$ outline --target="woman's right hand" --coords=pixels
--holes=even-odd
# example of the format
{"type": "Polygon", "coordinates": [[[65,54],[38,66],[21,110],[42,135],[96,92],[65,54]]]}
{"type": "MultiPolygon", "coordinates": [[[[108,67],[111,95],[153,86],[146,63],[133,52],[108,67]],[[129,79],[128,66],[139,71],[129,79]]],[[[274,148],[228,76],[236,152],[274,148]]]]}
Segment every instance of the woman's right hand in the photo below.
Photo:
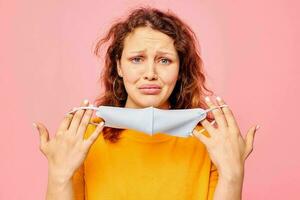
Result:
{"type": "MultiPolygon", "coordinates": [[[[46,127],[41,123],[35,123],[40,135],[40,149],[47,159],[48,159],[49,175],[54,176],[58,176],[64,179],[71,179],[74,173],[83,163],[91,146],[99,135],[103,128],[103,124],[99,123],[99,124],[95,130],[88,139],[84,139],[84,135],[93,113],[93,110],[89,109],[85,110],[81,109],[72,114],[67,114],[64,118],[60,124],[57,132],[55,136],[51,139],[49,139],[49,133],[46,127]]],[[[88,106],[89,102],[87,100],[82,102],[81,106],[88,106]]]]}

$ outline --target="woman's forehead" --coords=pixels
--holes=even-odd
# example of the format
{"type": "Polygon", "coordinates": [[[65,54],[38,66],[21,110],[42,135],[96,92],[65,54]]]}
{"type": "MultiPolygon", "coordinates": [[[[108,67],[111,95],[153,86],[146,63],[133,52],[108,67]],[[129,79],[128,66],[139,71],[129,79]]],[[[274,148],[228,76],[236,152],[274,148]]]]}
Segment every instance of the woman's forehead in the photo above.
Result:
{"type": "Polygon", "coordinates": [[[153,29],[149,27],[139,27],[134,30],[134,31],[127,35],[124,42],[124,50],[129,53],[138,53],[145,52],[148,50],[155,50],[159,53],[165,53],[174,54],[175,50],[174,41],[172,38],[165,34],[159,31],[153,29]]]}

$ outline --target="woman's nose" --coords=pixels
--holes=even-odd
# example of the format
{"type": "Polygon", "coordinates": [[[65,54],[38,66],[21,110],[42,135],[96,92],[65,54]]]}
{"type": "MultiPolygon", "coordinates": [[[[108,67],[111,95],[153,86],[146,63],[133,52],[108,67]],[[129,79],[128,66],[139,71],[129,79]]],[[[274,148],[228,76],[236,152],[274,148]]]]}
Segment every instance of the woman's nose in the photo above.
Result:
{"type": "Polygon", "coordinates": [[[157,79],[158,75],[157,75],[155,67],[155,63],[153,62],[149,62],[148,64],[147,62],[146,69],[146,70],[144,74],[144,78],[150,80],[157,79]]]}

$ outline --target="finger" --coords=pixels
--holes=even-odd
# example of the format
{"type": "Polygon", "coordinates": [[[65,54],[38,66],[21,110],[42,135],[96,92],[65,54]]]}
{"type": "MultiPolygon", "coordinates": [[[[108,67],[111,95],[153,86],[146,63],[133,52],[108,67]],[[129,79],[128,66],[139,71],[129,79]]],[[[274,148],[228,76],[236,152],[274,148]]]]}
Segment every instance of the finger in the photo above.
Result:
{"type": "Polygon", "coordinates": [[[218,106],[214,104],[208,96],[206,96],[205,99],[206,103],[209,107],[210,109],[214,108],[216,108],[212,110],[212,112],[217,123],[218,127],[222,128],[223,127],[227,127],[227,122],[224,115],[223,111],[219,108],[218,107],[218,106]]]}
{"type": "MultiPolygon", "coordinates": [[[[233,114],[233,113],[229,107],[230,106],[226,106],[221,108],[222,109],[226,120],[228,125],[228,127],[232,128],[236,130],[239,130],[238,125],[233,114]]],[[[217,101],[220,106],[225,104],[226,105],[227,105],[224,100],[220,97],[218,97],[220,96],[216,97],[217,101]]]]}
{"type": "Polygon", "coordinates": [[[100,122],[94,131],[90,136],[89,138],[85,140],[86,143],[88,147],[89,148],[95,141],[96,140],[103,129],[104,127],[104,122],[102,122],[104,121],[100,122]]]}
{"type": "Polygon", "coordinates": [[[205,146],[207,146],[209,142],[209,138],[202,133],[206,130],[204,129],[203,129],[199,131],[195,129],[194,129],[192,133],[192,135],[193,135],[199,139],[205,146]]]}
{"type": "Polygon", "coordinates": [[[201,125],[208,131],[211,136],[214,136],[215,134],[216,128],[213,127],[214,121],[211,123],[207,120],[205,119],[201,121],[200,120],[201,125]]]}
{"type": "Polygon", "coordinates": [[[213,128],[217,129],[216,120],[214,120],[211,122],[209,123],[211,124],[213,128]]]}
{"type": "Polygon", "coordinates": [[[65,115],[64,118],[60,124],[58,129],[57,134],[63,133],[66,132],[69,127],[71,122],[74,115],[75,114],[69,113],[65,115]]]}
{"type": "MultiPolygon", "coordinates": [[[[93,110],[86,110],[82,119],[76,135],[80,138],[83,138],[83,136],[86,130],[92,116],[93,112],[93,110]]],[[[91,104],[90,106],[92,106],[91,104]]]]}
{"type": "MultiPolygon", "coordinates": [[[[74,115],[69,128],[68,129],[71,133],[76,134],[79,126],[82,119],[83,114],[85,113],[85,109],[81,109],[77,111],[76,110],[75,115],[74,115]]],[[[88,100],[84,100],[81,104],[81,106],[88,106],[89,103],[88,100]]]]}
{"type": "Polygon", "coordinates": [[[248,130],[246,137],[246,154],[244,159],[246,159],[250,154],[253,150],[253,146],[255,133],[257,129],[256,126],[254,126],[248,130]]]}
{"type": "Polygon", "coordinates": [[[39,131],[40,139],[40,149],[42,150],[43,148],[49,140],[49,133],[46,127],[42,124],[38,122],[37,122],[33,124],[37,129],[39,131]]]}

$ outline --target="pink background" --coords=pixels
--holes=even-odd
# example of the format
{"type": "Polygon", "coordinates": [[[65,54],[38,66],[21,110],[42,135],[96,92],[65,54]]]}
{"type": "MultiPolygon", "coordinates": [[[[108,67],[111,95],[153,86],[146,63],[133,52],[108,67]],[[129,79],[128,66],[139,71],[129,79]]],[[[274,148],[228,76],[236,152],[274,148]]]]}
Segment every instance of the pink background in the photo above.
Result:
{"type": "Polygon", "coordinates": [[[36,0],[18,1],[14,0],[6,1],[0,0],[0,21],[1,25],[0,50],[0,88],[1,94],[0,199],[18,200],[44,199],[47,182],[47,160],[39,150],[38,132],[32,126],[32,121],[39,121],[46,124],[51,134],[54,134],[59,123],[66,112],[85,98],[92,100],[100,91],[97,80],[102,64],[92,54],[92,48],[95,41],[110,25],[113,20],[126,14],[127,10],[138,5],[151,5],[162,9],[169,8],[189,24],[198,36],[210,86],[214,91],[226,100],[233,110],[244,135],[249,127],[257,123],[262,126],[256,135],[253,152],[247,160],[243,194],[244,200],[283,199],[299,199],[300,161],[299,150],[299,130],[296,126],[299,122],[300,83],[299,78],[299,33],[299,3],[295,0],[261,0],[243,1],[234,0],[154,1],[111,1],[85,1],[81,0],[69,1],[40,1],[36,0]]]}

